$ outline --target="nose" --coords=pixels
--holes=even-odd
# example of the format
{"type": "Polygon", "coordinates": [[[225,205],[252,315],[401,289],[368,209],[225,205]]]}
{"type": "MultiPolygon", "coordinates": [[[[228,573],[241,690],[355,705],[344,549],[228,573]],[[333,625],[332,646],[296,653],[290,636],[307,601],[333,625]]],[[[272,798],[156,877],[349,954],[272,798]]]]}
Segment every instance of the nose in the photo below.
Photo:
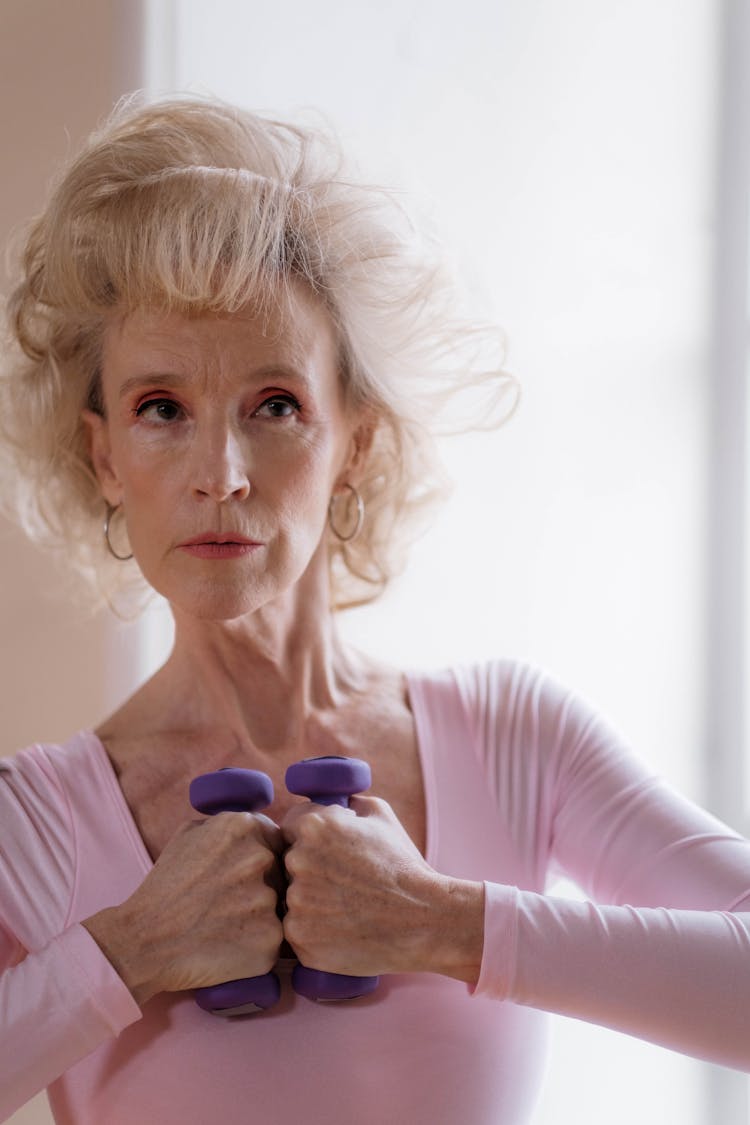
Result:
{"type": "Polygon", "coordinates": [[[194,493],[221,503],[230,499],[242,500],[247,498],[251,489],[248,462],[249,452],[229,426],[214,427],[210,434],[205,434],[202,441],[197,442],[194,454],[194,493]]]}

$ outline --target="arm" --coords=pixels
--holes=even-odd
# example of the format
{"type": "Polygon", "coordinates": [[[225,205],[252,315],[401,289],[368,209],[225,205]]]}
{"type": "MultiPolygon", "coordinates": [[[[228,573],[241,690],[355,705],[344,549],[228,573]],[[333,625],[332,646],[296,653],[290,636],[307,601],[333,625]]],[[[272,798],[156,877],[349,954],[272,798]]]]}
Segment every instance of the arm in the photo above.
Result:
{"type": "Polygon", "coordinates": [[[68,928],[37,951],[24,955],[16,950],[12,959],[23,958],[11,967],[5,967],[0,959],[0,1025],[5,1046],[0,1055],[0,1121],[7,1117],[76,1062],[139,1018],[141,1013],[130,993],[84,928],[76,925],[68,928]]]}
{"type": "Polygon", "coordinates": [[[0,775],[0,1023],[3,1032],[0,1054],[0,1119],[4,1119],[63,1072],[66,1068],[141,1016],[132,996],[84,928],[70,923],[69,913],[76,868],[75,839],[65,798],[57,779],[43,755],[34,750],[19,755],[0,775]]]}
{"type": "Polygon", "coordinates": [[[580,885],[592,901],[580,903],[498,886],[488,886],[483,966],[477,991],[597,1023],[697,1056],[742,1069],[750,1069],[750,843],[676,793],[629,752],[615,732],[581,701],[536,672],[515,672],[513,722],[525,768],[545,781],[539,788],[538,836],[549,842],[548,861],[580,885]]]}
{"type": "Polygon", "coordinates": [[[750,898],[744,905],[745,913],[603,906],[523,892],[513,888],[488,885],[485,925],[485,953],[477,992],[606,1026],[700,1058],[744,1070],[750,1070],[750,898]]]}
{"type": "Polygon", "coordinates": [[[357,815],[342,809],[297,808],[284,820],[284,831],[291,846],[286,858],[290,875],[284,933],[304,964],[327,971],[362,975],[422,971],[440,973],[471,984],[476,992],[596,1023],[725,1065],[750,1070],[750,894],[744,904],[745,912],[596,905],[447,877],[431,869],[411,843],[389,806],[375,798],[355,798],[357,815]]]}
{"type": "Polygon", "coordinates": [[[486,775],[496,779],[498,812],[510,823],[519,849],[547,848],[543,864],[559,866],[606,906],[573,902],[491,884],[482,889],[475,883],[449,878],[429,868],[387,805],[372,798],[354,798],[351,811],[300,806],[281,825],[290,845],[286,864],[292,880],[287,897],[286,936],[305,964],[328,971],[364,974],[416,971],[440,972],[477,985],[476,992],[591,1021],[731,1066],[750,1068],[750,917],[741,910],[750,911],[750,844],[652,778],[584,704],[530,673],[526,684],[514,683],[507,699],[494,699],[496,721],[476,723],[487,743],[479,755],[503,755],[503,768],[487,768],[486,775]]]}
{"type": "Polygon", "coordinates": [[[174,836],[147,878],[124,903],[106,907],[80,925],[71,925],[70,907],[78,860],[70,810],[55,773],[42,756],[22,755],[0,779],[0,1009],[4,1049],[0,1051],[0,1120],[80,1059],[140,1017],[140,1007],[155,991],[188,988],[267,970],[274,961],[282,935],[276,912],[276,891],[265,883],[280,845],[278,830],[270,821],[244,814],[227,814],[187,825],[174,836]]]}

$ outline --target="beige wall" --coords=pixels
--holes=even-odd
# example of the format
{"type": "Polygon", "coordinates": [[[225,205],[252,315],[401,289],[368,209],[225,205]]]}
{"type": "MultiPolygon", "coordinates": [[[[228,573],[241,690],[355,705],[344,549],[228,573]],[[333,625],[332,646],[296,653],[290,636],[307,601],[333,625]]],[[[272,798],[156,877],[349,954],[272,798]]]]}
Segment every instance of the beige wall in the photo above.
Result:
{"type": "MultiPolygon", "coordinates": [[[[3,174],[0,178],[0,242],[4,247],[10,234],[42,205],[50,179],[57,166],[110,108],[118,95],[140,84],[139,42],[140,0],[4,0],[0,6],[0,140],[3,174]]],[[[17,531],[0,523],[0,676],[3,722],[0,752],[8,753],[34,739],[60,739],[82,726],[96,723],[129,688],[115,660],[134,647],[133,630],[121,630],[108,614],[84,620],[79,608],[72,605],[64,582],[51,561],[26,542],[17,531]]],[[[7,275],[4,268],[0,285],[7,290],[7,275]]]]}
{"type": "MultiPolygon", "coordinates": [[[[118,95],[141,84],[141,0],[2,0],[0,7],[0,131],[0,243],[5,246],[9,233],[41,206],[53,170],[109,109],[118,95]]],[[[6,523],[0,523],[0,679],[3,723],[0,753],[9,753],[32,740],[62,739],[83,725],[94,725],[132,686],[137,635],[133,629],[122,630],[108,614],[84,620],[65,594],[65,584],[53,565],[6,523]]],[[[43,1094],[10,1120],[16,1125],[37,1125],[50,1120],[43,1094]]],[[[0,287],[7,292],[7,274],[3,268],[0,287]]]]}

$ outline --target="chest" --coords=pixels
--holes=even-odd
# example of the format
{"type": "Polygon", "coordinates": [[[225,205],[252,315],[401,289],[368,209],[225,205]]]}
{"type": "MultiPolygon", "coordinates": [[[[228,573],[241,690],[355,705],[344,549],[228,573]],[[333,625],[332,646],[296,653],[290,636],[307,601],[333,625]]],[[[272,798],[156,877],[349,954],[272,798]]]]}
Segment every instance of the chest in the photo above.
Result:
{"type": "Polygon", "coordinates": [[[264,813],[279,824],[292,806],[307,799],[288,793],[284,780],[287,767],[302,758],[330,754],[362,758],[370,764],[373,781],[368,793],[387,800],[417,847],[424,853],[426,830],[424,786],[415,726],[410,711],[391,713],[389,722],[332,723],[302,743],[271,752],[184,734],[180,737],[160,736],[129,743],[113,738],[105,744],[126,802],[151,858],[155,860],[178,827],[199,815],[189,806],[189,783],[196,775],[229,766],[260,770],[270,775],[275,797],[264,813]]]}

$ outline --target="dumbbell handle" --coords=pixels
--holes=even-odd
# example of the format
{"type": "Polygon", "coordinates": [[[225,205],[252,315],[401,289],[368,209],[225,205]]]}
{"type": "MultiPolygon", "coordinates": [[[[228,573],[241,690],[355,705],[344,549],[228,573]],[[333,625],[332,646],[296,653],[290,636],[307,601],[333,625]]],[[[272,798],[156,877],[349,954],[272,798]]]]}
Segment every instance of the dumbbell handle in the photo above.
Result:
{"type": "MultiPolygon", "coordinates": [[[[273,801],[273,787],[270,777],[260,771],[235,768],[227,768],[198,776],[191,781],[189,793],[191,804],[198,811],[211,816],[223,811],[242,811],[255,812],[267,807],[273,801]]],[[[231,981],[195,990],[195,1002],[205,1010],[220,1016],[236,1016],[264,1010],[274,1005],[280,997],[280,984],[275,972],[231,981]]]]}
{"type": "MultiPolygon", "coordinates": [[[[349,797],[370,787],[371,773],[369,764],[359,759],[329,756],[304,760],[289,767],[286,773],[286,785],[290,792],[308,797],[316,804],[349,807],[349,797]]],[[[323,972],[297,964],[293,970],[292,983],[296,992],[310,999],[324,1001],[351,999],[368,994],[375,990],[379,980],[378,976],[361,977],[323,972]]]]}

